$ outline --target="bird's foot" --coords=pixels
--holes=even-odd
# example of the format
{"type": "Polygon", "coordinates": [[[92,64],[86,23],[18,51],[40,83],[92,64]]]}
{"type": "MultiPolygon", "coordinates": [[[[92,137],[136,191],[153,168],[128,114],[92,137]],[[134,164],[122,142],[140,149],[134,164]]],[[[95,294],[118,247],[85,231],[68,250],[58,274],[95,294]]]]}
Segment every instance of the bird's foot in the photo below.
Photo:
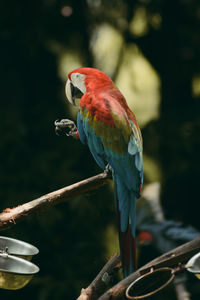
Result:
{"type": "Polygon", "coordinates": [[[109,175],[112,175],[113,171],[112,167],[108,164],[107,164],[104,171],[106,173],[109,175]]]}
{"type": "Polygon", "coordinates": [[[55,127],[55,131],[57,135],[65,135],[75,137],[77,136],[77,128],[75,124],[72,120],[67,119],[63,119],[61,120],[56,120],[54,123],[55,127]]]}

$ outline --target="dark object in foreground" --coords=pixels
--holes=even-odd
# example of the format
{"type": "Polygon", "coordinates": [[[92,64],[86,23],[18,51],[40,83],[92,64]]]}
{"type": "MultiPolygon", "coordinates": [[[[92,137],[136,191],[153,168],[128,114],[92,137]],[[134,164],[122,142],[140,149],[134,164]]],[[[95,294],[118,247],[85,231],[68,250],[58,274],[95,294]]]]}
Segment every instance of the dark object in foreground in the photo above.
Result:
{"type": "Polygon", "coordinates": [[[175,276],[175,272],[173,272],[173,269],[166,267],[165,268],[157,269],[154,272],[153,269],[148,273],[143,275],[135,280],[132,284],[130,284],[126,291],[126,297],[129,299],[142,299],[150,296],[160,291],[166,287],[167,287],[169,283],[171,283],[175,276]]]}
{"type": "Polygon", "coordinates": [[[40,269],[34,264],[30,262],[32,256],[38,254],[39,250],[34,246],[28,243],[19,240],[1,236],[0,239],[0,288],[10,290],[17,290],[22,288],[29,283],[32,278],[40,269]]]}
{"type": "Polygon", "coordinates": [[[17,290],[22,288],[26,285],[27,285],[34,275],[35,274],[39,271],[39,269],[36,265],[29,261],[6,253],[0,253],[0,288],[10,290],[17,290]]]}
{"type": "Polygon", "coordinates": [[[74,137],[76,135],[77,129],[76,125],[75,124],[72,120],[66,119],[59,120],[57,120],[54,122],[56,135],[60,136],[61,135],[65,135],[74,137]]]}
{"type": "MultiPolygon", "coordinates": [[[[138,278],[150,272],[152,268],[155,270],[168,267],[169,268],[176,269],[178,266],[183,265],[195,254],[200,251],[200,237],[195,239],[176,248],[158,257],[136,271],[126,278],[121,281],[106,292],[98,299],[100,300],[121,299],[125,299],[125,293],[130,284],[138,278]]],[[[144,291],[147,287],[143,285],[144,291]]],[[[182,268],[179,269],[182,270],[182,268]]]]}

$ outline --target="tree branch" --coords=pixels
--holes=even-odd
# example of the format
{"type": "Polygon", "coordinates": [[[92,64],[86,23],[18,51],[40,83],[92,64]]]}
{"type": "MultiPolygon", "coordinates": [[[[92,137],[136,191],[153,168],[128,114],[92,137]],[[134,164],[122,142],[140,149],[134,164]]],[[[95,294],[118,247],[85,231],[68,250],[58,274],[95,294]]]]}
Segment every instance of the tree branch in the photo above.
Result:
{"type": "Polygon", "coordinates": [[[3,211],[0,215],[0,230],[4,230],[12,226],[17,222],[33,214],[34,213],[47,208],[68,200],[76,196],[95,189],[99,188],[107,183],[110,178],[111,180],[111,174],[104,172],[97,175],[84,180],[66,187],[60,189],[42,196],[41,197],[26,203],[14,208],[8,208],[3,211]]]}
{"type": "Polygon", "coordinates": [[[118,271],[118,270],[121,266],[120,256],[116,254],[114,254],[101,270],[99,273],[89,286],[85,289],[83,288],[79,297],[77,300],[92,300],[96,299],[100,296],[110,280],[111,275],[115,275],[113,274],[118,271]]]}
{"type": "Polygon", "coordinates": [[[189,242],[184,244],[162,255],[148,263],[121,281],[109,290],[99,298],[97,299],[100,300],[114,300],[125,299],[125,298],[124,294],[128,286],[136,279],[142,275],[148,272],[149,272],[152,267],[155,269],[162,267],[172,267],[176,266],[180,263],[185,263],[191,256],[200,251],[200,237],[199,237],[189,242]]]}

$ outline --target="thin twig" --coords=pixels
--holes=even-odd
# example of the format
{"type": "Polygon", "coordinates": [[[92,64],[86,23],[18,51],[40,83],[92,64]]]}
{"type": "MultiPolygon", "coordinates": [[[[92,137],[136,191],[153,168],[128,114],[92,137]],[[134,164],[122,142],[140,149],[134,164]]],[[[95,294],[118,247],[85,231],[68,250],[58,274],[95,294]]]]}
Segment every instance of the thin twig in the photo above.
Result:
{"type": "Polygon", "coordinates": [[[130,275],[121,281],[101,296],[98,300],[114,300],[125,299],[125,298],[124,294],[127,288],[132,282],[143,274],[144,274],[150,271],[152,267],[155,269],[162,267],[172,267],[176,266],[180,263],[185,263],[191,256],[200,251],[200,237],[199,237],[189,242],[184,244],[172,250],[153,260],[130,275]]]}
{"type": "Polygon", "coordinates": [[[117,272],[121,265],[120,260],[120,256],[116,254],[114,254],[101,270],[94,280],[92,282],[86,289],[82,289],[79,298],[76,300],[94,300],[98,298],[102,293],[105,289],[110,280],[111,276],[113,276],[115,272],[117,272]]]}
{"type": "Polygon", "coordinates": [[[191,299],[190,295],[191,296],[189,292],[186,287],[185,280],[186,282],[186,274],[179,274],[176,279],[176,276],[174,282],[176,294],[177,298],[177,300],[189,300],[191,299]]]}
{"type": "Polygon", "coordinates": [[[68,200],[78,195],[84,194],[84,193],[98,188],[106,184],[111,177],[111,175],[106,172],[104,172],[97,175],[58,190],[45,195],[41,197],[26,203],[13,208],[8,208],[3,211],[0,215],[0,230],[4,230],[14,225],[19,221],[31,215],[36,212],[40,211],[53,206],[57,204],[68,200]]]}

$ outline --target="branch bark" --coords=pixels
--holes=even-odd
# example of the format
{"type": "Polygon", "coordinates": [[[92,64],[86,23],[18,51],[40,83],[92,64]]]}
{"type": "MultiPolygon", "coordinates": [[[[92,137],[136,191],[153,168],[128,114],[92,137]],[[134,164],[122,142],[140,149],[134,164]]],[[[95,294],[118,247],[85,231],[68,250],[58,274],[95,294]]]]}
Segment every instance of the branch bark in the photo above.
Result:
{"type": "Polygon", "coordinates": [[[111,275],[115,275],[113,274],[118,271],[118,270],[121,266],[121,263],[120,256],[116,254],[114,254],[101,270],[94,280],[92,282],[86,289],[83,288],[79,297],[77,300],[94,300],[98,298],[102,293],[105,289],[110,280],[111,275]]]}
{"type": "Polygon", "coordinates": [[[107,183],[111,178],[111,174],[104,172],[97,175],[84,180],[66,187],[60,189],[42,196],[41,197],[13,208],[8,208],[3,211],[0,215],[0,230],[4,230],[14,225],[19,221],[37,212],[53,206],[57,204],[68,200],[78,195],[84,194],[86,192],[99,188],[107,183]]]}
{"type": "Polygon", "coordinates": [[[180,263],[185,263],[191,256],[200,251],[200,237],[199,237],[189,242],[184,244],[162,255],[148,263],[121,281],[101,296],[98,300],[114,300],[125,299],[125,298],[124,294],[128,286],[136,279],[142,275],[148,272],[149,272],[152,267],[155,269],[162,267],[172,267],[176,266],[180,263]]]}

